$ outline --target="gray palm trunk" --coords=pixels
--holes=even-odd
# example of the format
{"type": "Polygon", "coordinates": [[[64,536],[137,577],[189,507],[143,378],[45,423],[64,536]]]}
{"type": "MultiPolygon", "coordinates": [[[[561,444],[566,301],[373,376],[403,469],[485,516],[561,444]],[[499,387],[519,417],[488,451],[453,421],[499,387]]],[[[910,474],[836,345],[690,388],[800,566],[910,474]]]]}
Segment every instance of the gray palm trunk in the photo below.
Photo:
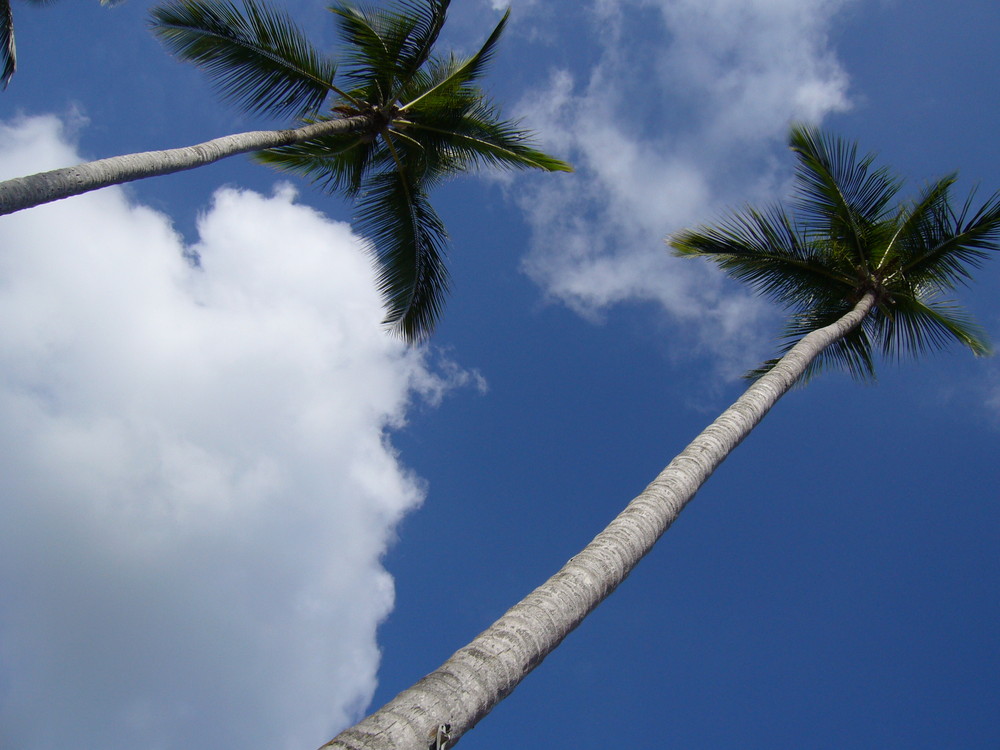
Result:
{"type": "Polygon", "coordinates": [[[316,123],[293,129],[254,131],[229,135],[187,147],[122,155],[0,182],[0,216],[98,189],[150,177],[165,175],[204,166],[235,155],[299,143],[325,135],[360,131],[371,125],[369,117],[358,116],[316,123]]]}
{"type": "Polygon", "coordinates": [[[654,545],[713,472],[803,374],[821,351],[857,327],[874,306],[874,295],[868,292],[839,321],[805,335],[770,372],[761,377],[675,458],[592,542],[565,564],[561,570],[508,611],[501,618],[437,669],[362,721],[343,732],[321,748],[361,750],[434,750],[451,746],[511,692],[594,608],[610,595],[654,545]]]}

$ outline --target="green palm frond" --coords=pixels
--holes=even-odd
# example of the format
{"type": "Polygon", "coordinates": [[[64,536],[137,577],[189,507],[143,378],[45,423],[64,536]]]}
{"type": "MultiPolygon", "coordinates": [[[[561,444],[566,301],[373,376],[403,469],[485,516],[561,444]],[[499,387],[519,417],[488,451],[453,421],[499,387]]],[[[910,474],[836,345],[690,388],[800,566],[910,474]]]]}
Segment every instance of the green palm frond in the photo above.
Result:
{"type": "Polygon", "coordinates": [[[435,43],[445,22],[450,0],[429,0],[422,2],[411,0],[400,0],[399,5],[402,16],[407,19],[409,31],[400,47],[396,63],[400,86],[405,86],[409,79],[420,70],[430,57],[435,43]]]}
{"type": "MultiPolygon", "coordinates": [[[[838,370],[847,371],[851,377],[861,382],[875,382],[876,376],[873,359],[870,332],[873,326],[867,319],[864,324],[854,329],[821,352],[808,366],[796,385],[805,386],[815,377],[826,370],[838,370]]],[[[836,321],[849,311],[851,305],[830,303],[791,316],[782,334],[778,357],[768,360],[744,375],[746,379],[755,380],[769,372],[792,347],[804,336],[836,321]]]]}
{"type": "MultiPolygon", "coordinates": [[[[838,367],[865,381],[874,378],[873,349],[892,359],[929,352],[957,342],[979,356],[991,352],[986,334],[965,310],[941,296],[970,278],[970,272],[1000,247],[1000,192],[973,211],[973,193],[958,212],[952,206],[949,193],[957,177],[949,175],[925,187],[914,201],[890,206],[902,183],[884,168],[873,169],[874,156],[858,157],[857,146],[803,127],[794,127],[789,142],[798,160],[794,220],[778,207],[762,212],[747,208],[728,217],[716,226],[678,233],[668,241],[678,255],[706,255],[733,278],[750,284],[756,291],[788,307],[792,315],[782,337],[782,355],[806,334],[837,321],[868,294],[875,303],[861,324],[829,347],[810,365],[806,378],[828,367],[838,367]]],[[[778,360],[770,360],[748,375],[755,378],[768,371],[778,360]]]]}
{"type": "Polygon", "coordinates": [[[684,231],[672,237],[669,242],[677,255],[709,255],[731,278],[749,284],[757,292],[791,309],[807,309],[819,299],[839,298],[852,287],[853,279],[830,260],[836,260],[803,238],[789,216],[778,206],[762,212],[749,207],[729,217],[714,227],[705,227],[696,231],[684,231]]]}
{"type": "Polygon", "coordinates": [[[175,0],[152,10],[152,27],[157,36],[180,58],[195,63],[204,69],[223,98],[233,101],[248,110],[280,116],[291,115],[296,116],[318,111],[333,88],[335,66],[313,48],[288,16],[255,0],[244,0],[242,10],[226,0],[175,0]]]}
{"type": "Polygon", "coordinates": [[[400,122],[405,128],[419,134],[420,141],[429,148],[448,153],[466,165],[508,169],[537,168],[546,171],[573,171],[571,166],[542,152],[535,147],[529,132],[522,129],[514,122],[499,120],[496,108],[484,96],[480,95],[472,99],[469,105],[456,113],[455,108],[417,109],[407,113],[407,118],[400,122]]]}
{"type": "Polygon", "coordinates": [[[479,79],[494,57],[498,42],[508,22],[510,12],[509,8],[480,49],[473,56],[461,61],[450,57],[446,62],[438,60],[432,65],[437,80],[432,86],[415,98],[408,98],[401,109],[405,112],[413,109],[426,99],[438,96],[449,96],[479,79]]]}
{"type": "Polygon", "coordinates": [[[961,211],[955,213],[947,199],[940,200],[919,225],[918,230],[911,233],[904,247],[905,254],[899,261],[899,276],[913,284],[950,288],[970,280],[970,269],[979,267],[1000,244],[1000,193],[995,194],[973,213],[971,208],[974,193],[968,197],[961,211]]]}
{"type": "Polygon", "coordinates": [[[383,144],[366,133],[351,133],[326,136],[306,142],[260,152],[254,155],[255,160],[281,170],[296,174],[314,182],[322,189],[332,193],[343,192],[352,198],[357,195],[367,174],[373,170],[394,168],[394,162],[383,144]]]}
{"type": "Polygon", "coordinates": [[[876,334],[874,338],[880,342],[883,355],[898,360],[907,357],[914,357],[929,351],[938,350],[956,342],[969,349],[977,356],[989,355],[992,350],[986,333],[967,311],[953,301],[942,301],[899,294],[893,297],[892,304],[872,317],[876,334]]]}
{"type": "Polygon", "coordinates": [[[338,30],[345,47],[345,66],[347,75],[354,85],[364,87],[368,93],[367,100],[385,106],[393,103],[400,97],[400,93],[428,60],[445,21],[450,0],[399,0],[395,8],[378,8],[341,3],[329,8],[338,18],[338,30]]]}
{"type": "Polygon", "coordinates": [[[927,186],[915,200],[900,207],[897,213],[894,229],[883,243],[873,244],[869,267],[885,276],[893,270],[890,266],[899,267],[911,257],[913,249],[911,244],[914,237],[923,233],[926,224],[940,214],[942,205],[948,207],[950,199],[950,190],[957,178],[955,174],[942,178],[927,186]]]}
{"type": "Polygon", "coordinates": [[[370,241],[379,269],[378,286],[386,301],[387,311],[385,320],[409,342],[425,339],[441,315],[449,277],[444,263],[447,235],[443,224],[431,206],[420,186],[397,170],[377,175],[369,180],[360,194],[358,216],[364,236],[370,241]]]}
{"type": "Polygon", "coordinates": [[[886,207],[902,186],[900,181],[892,177],[886,168],[869,171],[875,157],[871,154],[859,159],[856,145],[823,134],[813,129],[797,126],[791,131],[790,146],[798,158],[796,182],[801,197],[793,207],[807,226],[848,249],[856,263],[868,263],[867,250],[873,228],[883,220],[886,207]]]}

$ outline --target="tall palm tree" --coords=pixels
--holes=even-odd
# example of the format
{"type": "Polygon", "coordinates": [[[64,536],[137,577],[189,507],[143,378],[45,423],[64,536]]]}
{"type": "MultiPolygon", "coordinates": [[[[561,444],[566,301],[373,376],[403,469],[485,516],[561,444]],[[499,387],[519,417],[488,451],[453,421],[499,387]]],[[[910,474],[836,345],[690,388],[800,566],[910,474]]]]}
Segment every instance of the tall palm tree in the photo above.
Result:
{"type": "Polygon", "coordinates": [[[990,350],[982,330],[947,295],[1000,245],[1000,193],[973,212],[971,196],[958,211],[952,207],[949,194],[956,177],[949,176],[927,187],[914,201],[893,205],[901,184],[884,169],[872,170],[873,156],[859,157],[855,146],[800,126],[792,130],[790,144],[798,159],[795,216],[778,207],[737,212],[716,227],[682,232],[668,241],[679,255],[711,257],[729,274],[792,309],[782,356],[753,372],[754,383],[677,457],[615,520],[563,568],[437,669],[367,718],[334,738],[324,748],[422,750],[452,745],[495,706],[624,580],[723,460],[745,438],[784,393],[825,366],[841,366],[860,379],[873,377],[876,349],[890,357],[922,353],[956,340],[979,356],[990,350]]]}
{"type": "MultiPolygon", "coordinates": [[[[0,0],[0,89],[6,89],[17,68],[17,60],[12,8],[9,0],[0,0]]],[[[33,5],[46,5],[52,0],[24,0],[33,5]]],[[[112,6],[124,1],[122,0],[100,0],[102,5],[112,6]]]]}
{"type": "Polygon", "coordinates": [[[508,20],[506,13],[478,51],[470,57],[437,56],[433,49],[445,21],[450,0],[399,0],[393,8],[355,8],[342,3],[331,7],[345,48],[340,76],[334,61],[316,51],[289,17],[257,0],[245,0],[241,9],[226,0],[175,0],[152,10],[152,29],[175,54],[204,68],[223,97],[254,113],[298,119],[298,128],[235,134],[185,148],[115,157],[0,183],[0,215],[112,185],[199,167],[239,153],[257,152],[258,161],[308,177],[330,191],[343,192],[357,202],[359,220],[378,261],[379,285],[387,305],[386,322],[409,342],[428,337],[441,313],[448,282],[444,259],[446,233],[426,194],[445,179],[471,168],[490,167],[571,171],[570,166],[534,148],[530,135],[513,122],[500,119],[497,108],[478,86],[508,20]]]}

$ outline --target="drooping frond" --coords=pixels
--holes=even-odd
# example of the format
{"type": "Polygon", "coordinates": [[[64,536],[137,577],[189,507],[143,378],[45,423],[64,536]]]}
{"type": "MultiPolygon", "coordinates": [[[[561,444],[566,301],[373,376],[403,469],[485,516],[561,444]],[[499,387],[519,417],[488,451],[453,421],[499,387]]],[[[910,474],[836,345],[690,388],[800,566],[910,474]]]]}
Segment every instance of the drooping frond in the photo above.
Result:
{"type": "Polygon", "coordinates": [[[448,285],[448,273],[444,262],[447,235],[443,224],[431,206],[419,184],[398,170],[376,175],[367,183],[360,195],[358,216],[364,236],[369,240],[378,263],[378,283],[387,307],[386,322],[407,341],[418,342],[429,336],[441,314],[448,285]]]}
{"type": "Polygon", "coordinates": [[[288,16],[256,0],[244,0],[242,10],[226,0],[175,0],[152,10],[152,29],[174,54],[203,68],[221,95],[248,110],[277,116],[300,115],[317,111],[333,88],[335,66],[316,51],[288,16]]]}
{"type": "Polygon", "coordinates": [[[349,133],[326,136],[303,143],[272,149],[255,154],[255,160],[281,170],[305,177],[329,192],[343,192],[352,198],[357,195],[367,174],[374,169],[394,167],[392,159],[382,142],[373,138],[367,133],[349,133]]]}
{"type": "Polygon", "coordinates": [[[0,88],[5,89],[16,70],[17,65],[16,56],[16,47],[14,34],[13,15],[9,0],[0,0],[0,88]]]}
{"type": "MultiPolygon", "coordinates": [[[[873,382],[876,377],[873,359],[870,332],[872,324],[867,318],[864,323],[849,332],[822,351],[808,366],[796,385],[803,386],[824,371],[834,369],[847,371],[853,379],[863,382],[873,382]]],[[[750,380],[755,380],[770,371],[780,360],[803,336],[837,321],[850,310],[851,305],[831,303],[794,314],[790,317],[782,334],[778,357],[766,361],[756,368],[746,373],[744,377],[750,380]]]]}
{"type": "Polygon", "coordinates": [[[910,296],[898,294],[892,298],[892,303],[872,318],[875,331],[875,339],[880,342],[883,355],[893,359],[911,357],[942,348],[956,342],[967,348],[977,356],[984,356],[992,351],[986,332],[963,308],[953,301],[935,299],[928,296],[910,296]]]}

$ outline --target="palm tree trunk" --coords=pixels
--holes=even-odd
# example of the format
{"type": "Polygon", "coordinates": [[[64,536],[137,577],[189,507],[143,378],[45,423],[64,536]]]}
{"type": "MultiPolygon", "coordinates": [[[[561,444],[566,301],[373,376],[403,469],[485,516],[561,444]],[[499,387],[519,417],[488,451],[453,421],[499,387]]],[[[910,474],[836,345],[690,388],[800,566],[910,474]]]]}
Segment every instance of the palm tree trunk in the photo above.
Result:
{"type": "Polygon", "coordinates": [[[771,371],[757,381],[692,442],[585,549],[568,561],[563,568],[437,669],[358,724],[346,730],[321,748],[360,750],[438,750],[443,741],[450,747],[517,686],[584,618],[614,590],[649,551],[716,468],[794,384],[821,351],[859,325],[874,305],[874,296],[869,292],[841,319],[802,338],[771,371]]]}
{"type": "Polygon", "coordinates": [[[210,164],[230,156],[303,142],[321,136],[362,130],[370,125],[370,119],[364,115],[315,123],[296,129],[245,132],[222,137],[188,147],[123,155],[0,182],[0,216],[105,187],[186,170],[210,164]]]}

